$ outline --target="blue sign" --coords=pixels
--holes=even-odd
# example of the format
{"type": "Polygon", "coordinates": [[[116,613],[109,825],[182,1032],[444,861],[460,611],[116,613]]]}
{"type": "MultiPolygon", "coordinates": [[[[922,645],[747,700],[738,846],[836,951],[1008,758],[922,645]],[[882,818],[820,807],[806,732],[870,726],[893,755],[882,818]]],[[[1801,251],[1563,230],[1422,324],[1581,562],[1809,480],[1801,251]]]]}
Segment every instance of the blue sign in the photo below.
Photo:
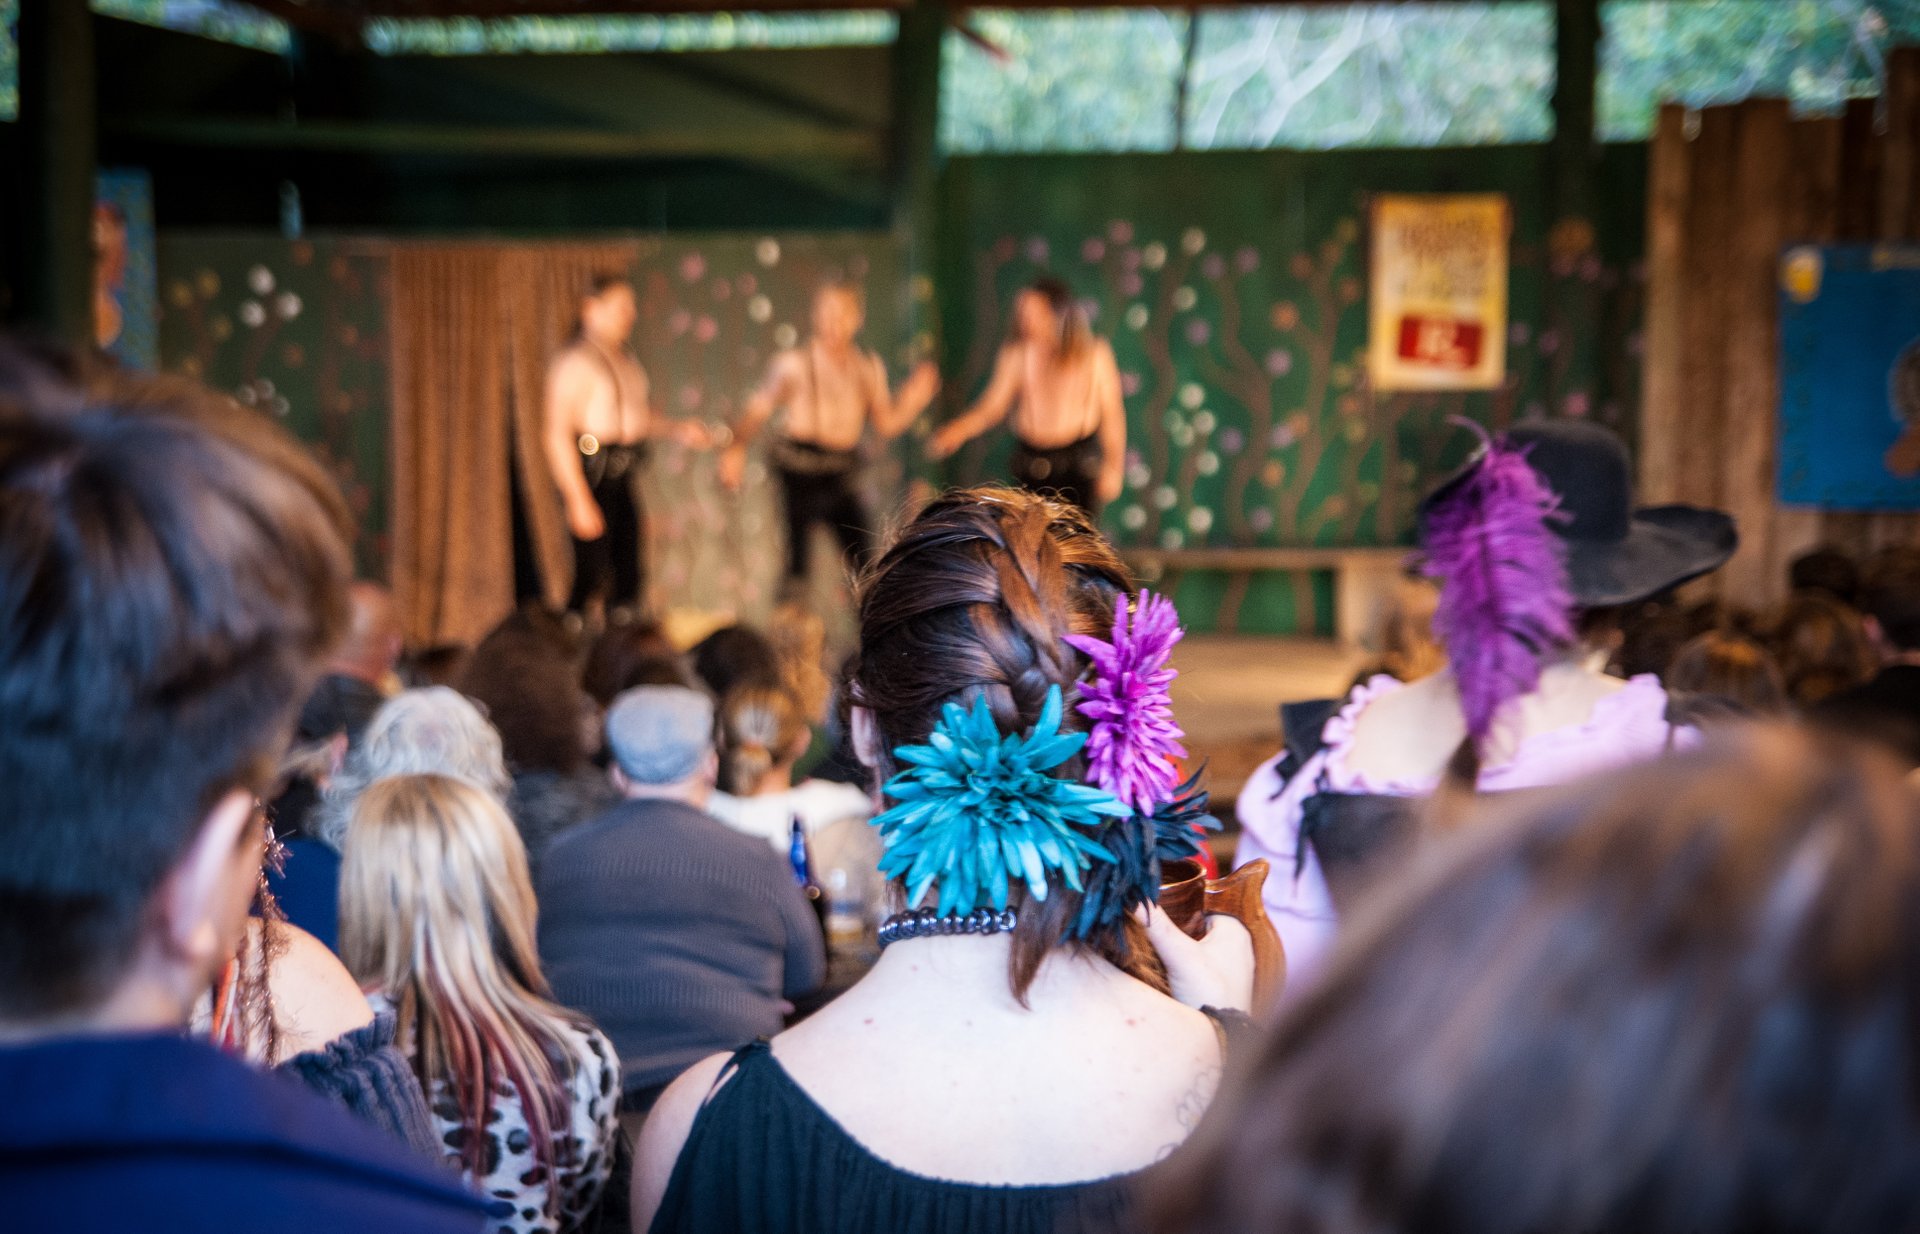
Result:
{"type": "Polygon", "coordinates": [[[1780,265],[1780,418],[1778,440],[1778,494],[1781,504],[1843,510],[1920,510],[1920,244],[1851,244],[1830,246],[1794,246],[1783,252],[1780,265]]]}

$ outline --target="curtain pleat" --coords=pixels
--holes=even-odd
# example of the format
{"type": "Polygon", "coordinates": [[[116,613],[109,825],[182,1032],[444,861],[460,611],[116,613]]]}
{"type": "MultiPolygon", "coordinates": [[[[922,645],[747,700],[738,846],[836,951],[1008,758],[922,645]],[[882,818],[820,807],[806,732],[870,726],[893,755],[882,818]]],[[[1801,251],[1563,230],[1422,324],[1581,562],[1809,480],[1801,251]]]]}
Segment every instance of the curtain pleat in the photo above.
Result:
{"type": "Polygon", "coordinates": [[[405,246],[394,252],[392,288],[393,579],[396,600],[411,644],[474,643],[512,610],[513,598],[507,392],[499,249],[472,245],[405,246]]]}

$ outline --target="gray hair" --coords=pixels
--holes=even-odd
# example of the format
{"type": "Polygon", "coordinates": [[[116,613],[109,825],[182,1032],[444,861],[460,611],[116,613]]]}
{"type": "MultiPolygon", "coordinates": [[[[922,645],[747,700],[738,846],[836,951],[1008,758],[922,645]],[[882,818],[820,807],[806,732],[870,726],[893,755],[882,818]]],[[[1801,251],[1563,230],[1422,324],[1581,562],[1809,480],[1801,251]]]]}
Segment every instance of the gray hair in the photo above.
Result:
{"type": "Polygon", "coordinates": [[[343,846],[348,824],[360,794],[375,781],[398,775],[439,774],[466,781],[504,805],[511,785],[498,732],[473,703],[450,687],[438,686],[403,691],[382,705],[345,761],[344,767],[327,785],[315,810],[317,836],[337,850],[343,846]]]}

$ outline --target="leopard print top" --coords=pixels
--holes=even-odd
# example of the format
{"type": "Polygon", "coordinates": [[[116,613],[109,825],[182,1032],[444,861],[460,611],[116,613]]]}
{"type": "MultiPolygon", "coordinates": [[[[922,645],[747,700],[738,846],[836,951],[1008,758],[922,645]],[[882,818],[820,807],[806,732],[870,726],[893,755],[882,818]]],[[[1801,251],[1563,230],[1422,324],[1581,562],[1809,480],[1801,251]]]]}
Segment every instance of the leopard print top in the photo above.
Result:
{"type": "MultiPolygon", "coordinates": [[[[595,1028],[580,1025],[567,1031],[571,1068],[572,1115],[570,1124],[555,1134],[560,1193],[556,1219],[547,1214],[547,1201],[553,1182],[537,1163],[517,1092],[504,1082],[497,1088],[487,1119],[484,1174],[469,1180],[482,1193],[512,1207],[493,1218],[488,1229],[496,1234],[566,1234],[583,1229],[599,1201],[610,1176],[618,1131],[619,1065],[611,1042],[595,1028]]],[[[437,1081],[427,1097],[446,1161],[458,1168],[467,1133],[449,1085],[437,1081]]],[[[369,997],[378,1010],[389,1006],[379,995],[369,997]]]]}

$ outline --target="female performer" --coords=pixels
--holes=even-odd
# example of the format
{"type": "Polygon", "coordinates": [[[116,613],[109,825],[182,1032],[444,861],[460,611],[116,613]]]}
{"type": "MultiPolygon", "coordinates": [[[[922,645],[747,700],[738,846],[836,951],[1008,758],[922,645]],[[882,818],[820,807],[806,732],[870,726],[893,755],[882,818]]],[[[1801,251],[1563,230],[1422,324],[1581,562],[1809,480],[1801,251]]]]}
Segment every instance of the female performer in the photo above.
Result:
{"type": "Polygon", "coordinates": [[[1011,462],[1015,480],[1024,487],[1060,497],[1096,517],[1100,506],[1118,497],[1123,488],[1126,426],[1118,369],[1110,343],[1092,334],[1085,317],[1065,283],[1047,276],[1022,291],[1014,303],[1015,336],[1002,347],[987,391],[971,409],[936,432],[929,443],[930,456],[941,460],[1007,417],[1011,409],[1017,446],[1011,462]]]}
{"type": "Polygon", "coordinates": [[[871,519],[852,485],[859,466],[858,446],[869,422],[883,441],[897,436],[917,418],[939,390],[938,372],[930,362],[922,362],[894,397],[880,358],[855,342],[865,318],[860,290],[849,284],[829,281],[816,291],[812,306],[812,334],[802,346],[783,350],[774,357],[763,385],[750,397],[732,445],[720,459],[720,478],[729,489],[739,490],[749,445],[778,409],[787,411],[782,432],[771,453],[783,492],[787,524],[787,578],[790,584],[806,579],[810,562],[810,535],[815,524],[824,524],[835,534],[850,565],[863,565],[872,538],[871,519]]]}
{"type": "Polygon", "coordinates": [[[567,611],[582,615],[595,595],[601,595],[610,618],[630,617],[641,603],[643,588],[643,512],[634,486],[650,440],[668,437],[697,450],[710,446],[710,436],[696,422],[669,420],[650,406],[648,376],[628,345],[638,314],[632,285],[623,275],[595,275],[581,299],[574,337],[549,365],[545,409],[545,451],[550,473],[563,499],[575,557],[575,575],[567,611]]]}

